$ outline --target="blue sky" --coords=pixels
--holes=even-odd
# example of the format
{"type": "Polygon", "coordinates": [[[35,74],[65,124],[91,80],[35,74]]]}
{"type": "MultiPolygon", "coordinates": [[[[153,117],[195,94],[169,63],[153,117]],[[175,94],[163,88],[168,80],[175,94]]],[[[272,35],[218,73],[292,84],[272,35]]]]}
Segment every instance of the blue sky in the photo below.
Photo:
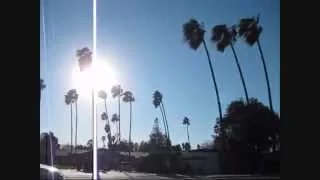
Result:
{"type": "MultiPolygon", "coordinates": [[[[137,0],[133,1],[125,0],[97,0],[97,55],[112,65],[123,88],[133,92],[136,100],[133,105],[133,122],[132,137],[134,141],[147,140],[156,116],[161,119],[160,109],[155,109],[152,104],[152,93],[156,90],[162,91],[171,137],[174,144],[187,141],[185,126],[181,124],[183,116],[188,116],[191,121],[190,131],[190,140],[193,147],[208,140],[212,140],[213,128],[218,111],[215,95],[205,52],[202,46],[196,51],[192,50],[183,41],[182,24],[193,17],[200,21],[205,23],[205,28],[208,32],[205,37],[211,54],[221,97],[223,112],[231,101],[244,96],[239,75],[230,47],[224,53],[216,52],[215,45],[210,42],[210,29],[215,25],[224,23],[231,25],[237,23],[239,18],[255,16],[260,13],[260,21],[264,29],[260,40],[264,52],[271,83],[275,111],[280,112],[280,12],[279,1],[273,0],[214,1],[210,0],[165,0],[161,1],[151,0],[137,0]]],[[[52,130],[62,144],[70,142],[70,114],[69,107],[64,104],[64,95],[72,86],[72,70],[77,62],[75,55],[76,50],[86,46],[92,49],[92,0],[43,0],[40,22],[41,65],[40,74],[47,86],[42,95],[41,107],[41,132],[52,130]]],[[[247,85],[249,96],[256,97],[264,103],[268,104],[265,79],[259,54],[256,46],[251,48],[242,41],[238,41],[235,46],[244,74],[247,85]]],[[[84,144],[90,138],[92,124],[90,120],[91,107],[88,99],[82,98],[80,93],[79,106],[78,142],[84,144]]],[[[129,104],[121,104],[121,125],[122,137],[128,139],[129,104]]],[[[110,89],[107,89],[109,114],[117,112],[117,105],[115,100],[111,98],[110,89]]],[[[98,132],[99,138],[103,133],[103,122],[98,120],[98,132]]],[[[98,105],[97,111],[101,114],[102,106],[101,101],[97,101],[98,105]]],[[[160,120],[161,129],[164,129],[160,120]]]]}

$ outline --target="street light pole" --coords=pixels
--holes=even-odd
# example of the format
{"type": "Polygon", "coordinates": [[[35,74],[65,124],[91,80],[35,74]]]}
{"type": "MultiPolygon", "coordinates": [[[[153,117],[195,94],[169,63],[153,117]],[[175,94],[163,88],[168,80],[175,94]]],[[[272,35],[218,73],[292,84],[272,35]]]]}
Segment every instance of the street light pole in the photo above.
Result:
{"type": "MultiPolygon", "coordinates": [[[[97,178],[98,171],[97,166],[97,129],[96,114],[95,95],[94,84],[92,84],[92,109],[93,127],[93,179],[96,180],[97,178]]],[[[96,14],[97,16],[96,9],[97,11],[96,4],[96,0],[93,0],[93,53],[92,62],[91,67],[92,65],[91,74],[92,72],[91,77],[92,78],[95,78],[93,76],[94,71],[93,66],[94,68],[94,62],[96,59],[96,14]]],[[[93,79],[92,80],[93,83],[93,79]]]]}

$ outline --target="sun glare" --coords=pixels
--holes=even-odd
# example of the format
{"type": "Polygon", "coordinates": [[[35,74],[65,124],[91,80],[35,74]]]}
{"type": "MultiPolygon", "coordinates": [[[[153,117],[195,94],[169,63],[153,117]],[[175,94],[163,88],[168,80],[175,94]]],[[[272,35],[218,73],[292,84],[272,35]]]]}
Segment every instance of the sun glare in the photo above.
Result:
{"type": "Polygon", "coordinates": [[[107,63],[107,62],[100,59],[96,59],[98,60],[95,60],[92,67],[85,70],[81,72],[77,63],[72,73],[72,79],[73,85],[72,87],[76,89],[78,91],[79,97],[80,98],[91,99],[92,86],[93,87],[94,87],[96,92],[100,91],[101,90],[105,90],[107,93],[111,91],[112,86],[116,85],[119,83],[116,77],[115,71],[116,71],[113,66],[107,63]]]}

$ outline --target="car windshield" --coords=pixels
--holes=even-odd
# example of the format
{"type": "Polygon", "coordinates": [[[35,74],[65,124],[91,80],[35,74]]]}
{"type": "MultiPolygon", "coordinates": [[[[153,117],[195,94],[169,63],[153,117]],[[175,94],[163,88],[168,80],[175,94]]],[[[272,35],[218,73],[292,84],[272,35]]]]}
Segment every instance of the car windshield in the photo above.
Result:
{"type": "Polygon", "coordinates": [[[251,177],[265,177],[280,178],[280,1],[261,0],[225,1],[193,0],[158,1],[146,0],[41,0],[40,12],[40,167],[54,167],[65,179],[84,178],[99,179],[120,177],[126,179],[143,178],[160,179],[164,177],[179,178],[196,177],[200,178],[233,176],[238,177],[245,174],[251,177]]]}

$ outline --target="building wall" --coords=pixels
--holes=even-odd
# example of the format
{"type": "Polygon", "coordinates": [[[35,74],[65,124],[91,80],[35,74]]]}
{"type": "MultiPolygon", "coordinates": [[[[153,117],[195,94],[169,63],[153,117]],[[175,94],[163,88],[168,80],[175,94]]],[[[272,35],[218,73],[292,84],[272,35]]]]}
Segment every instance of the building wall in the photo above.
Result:
{"type": "Polygon", "coordinates": [[[209,174],[218,173],[220,172],[220,169],[218,161],[218,153],[216,152],[184,152],[181,157],[181,168],[183,169],[187,169],[188,163],[191,169],[189,169],[186,171],[198,174],[199,173],[209,174]]]}

